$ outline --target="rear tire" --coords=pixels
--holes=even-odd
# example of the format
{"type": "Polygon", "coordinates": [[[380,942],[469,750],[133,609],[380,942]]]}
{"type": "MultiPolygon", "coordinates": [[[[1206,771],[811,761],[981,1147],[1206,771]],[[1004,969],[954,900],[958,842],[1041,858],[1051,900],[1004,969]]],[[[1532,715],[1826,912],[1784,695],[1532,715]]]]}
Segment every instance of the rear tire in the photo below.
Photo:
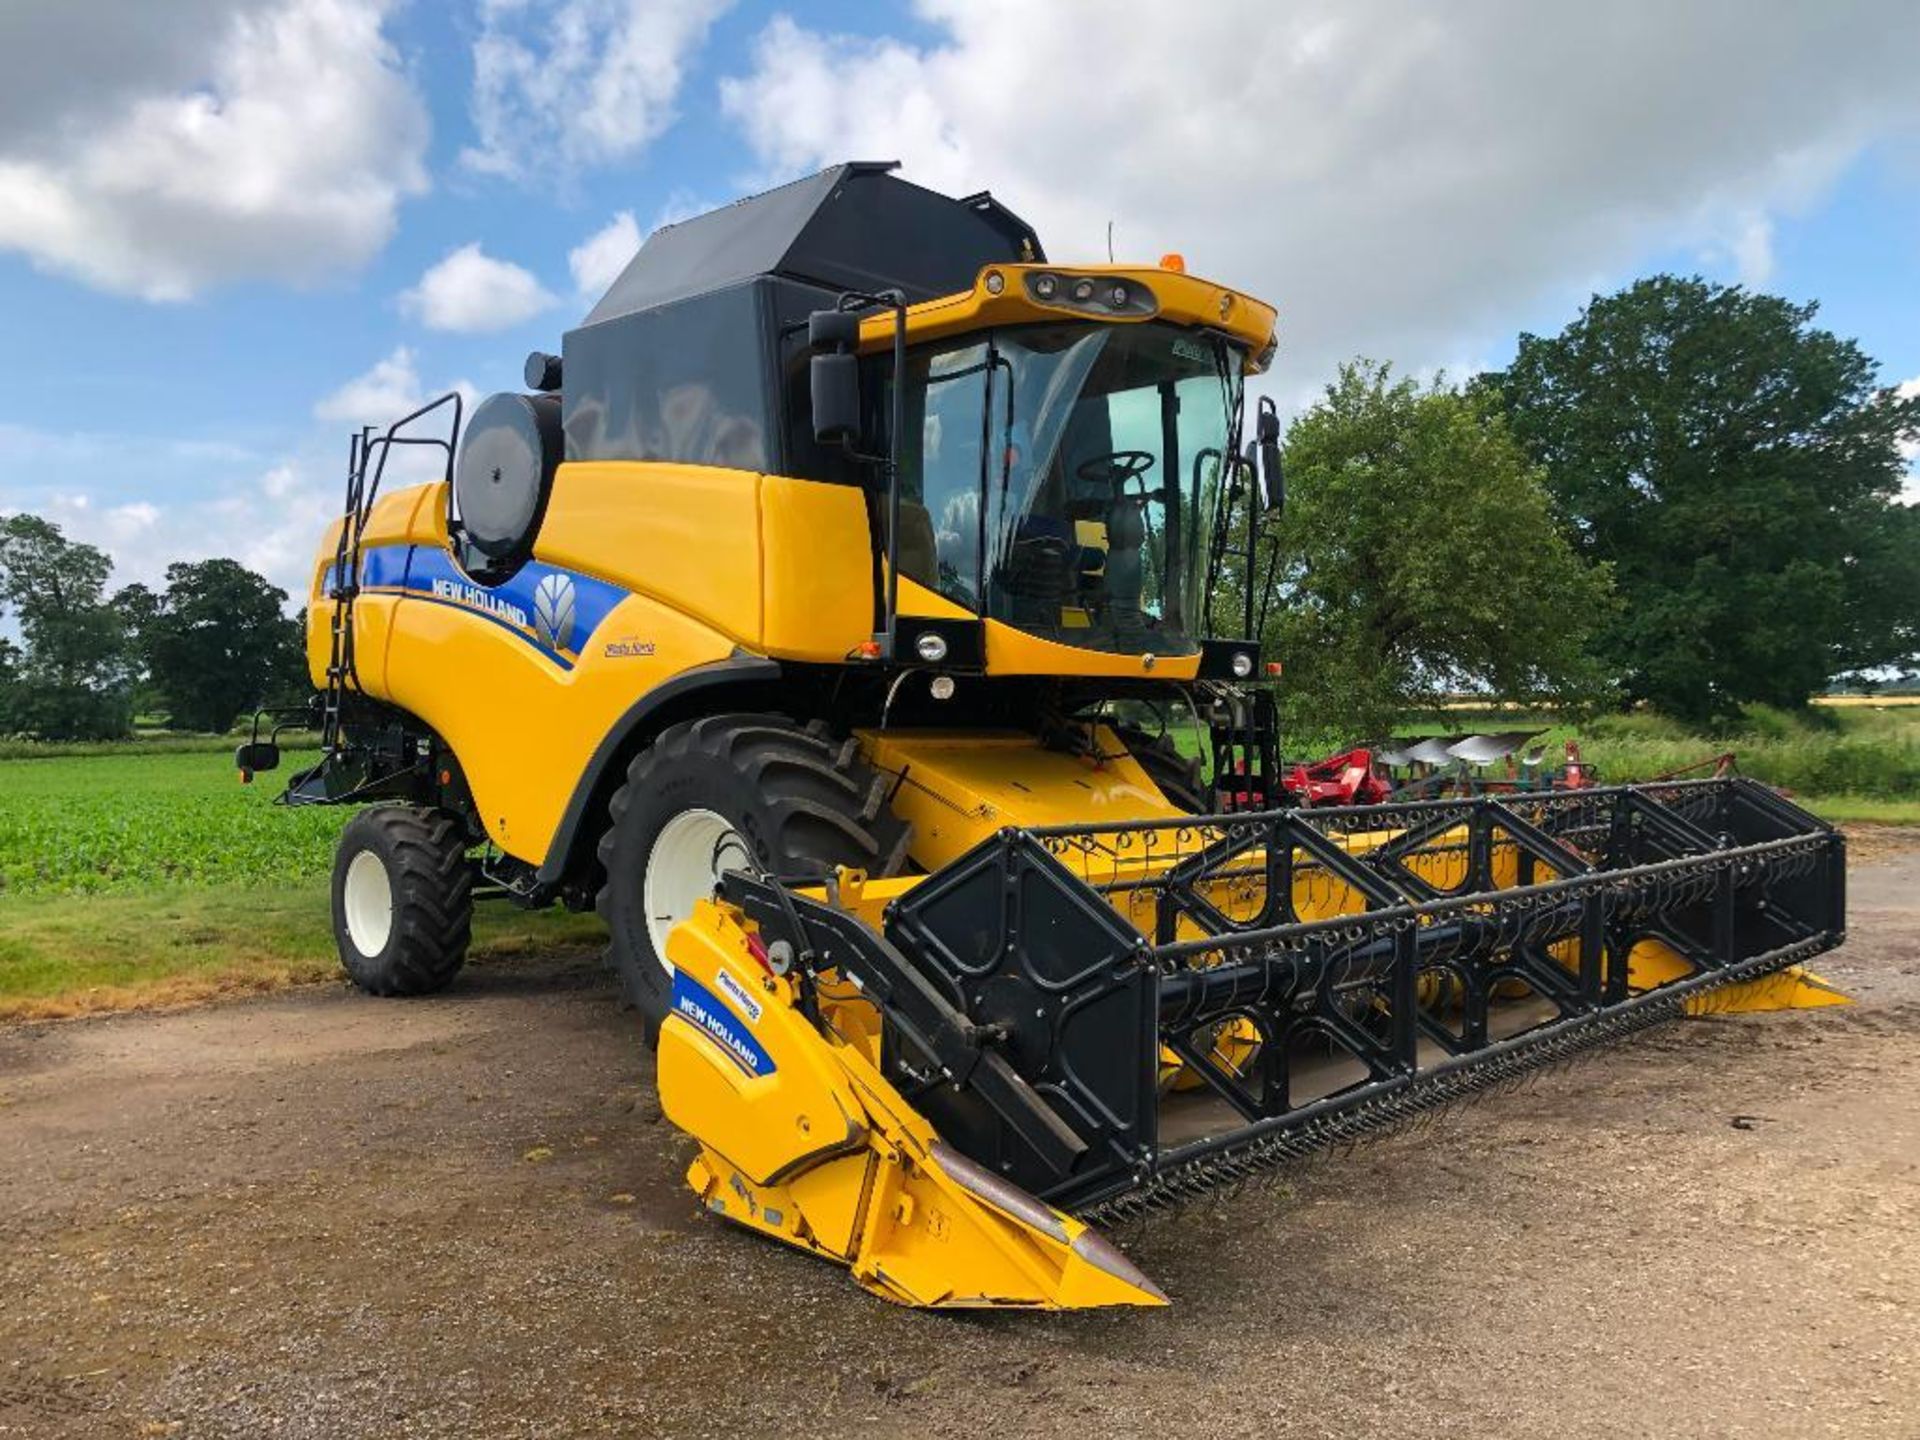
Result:
{"type": "Polygon", "coordinates": [[[1206,792],[1202,779],[1200,760],[1183,755],[1168,735],[1153,736],[1144,730],[1131,726],[1114,727],[1116,735],[1170,804],[1189,814],[1207,814],[1206,792]]]}
{"type": "Polygon", "coordinates": [[[609,807],[610,823],[597,851],[607,879],[596,904],[610,931],[610,964],[619,977],[625,1001],[642,1012],[650,1040],[670,1007],[671,969],[658,950],[661,939],[710,889],[719,871],[738,866],[785,878],[824,878],[837,866],[861,869],[874,876],[894,875],[905,865],[909,827],[887,810],[887,781],[860,758],[854,740],[833,741],[819,724],[804,728],[781,716],[737,714],[707,717],[669,727],[633,760],[609,807]]]}
{"type": "Polygon", "coordinates": [[[466,859],[467,835],[462,822],[443,811],[386,804],[361,811],[346,826],[338,846],[332,881],[332,916],[337,947],[345,970],[359,988],[380,996],[419,996],[443,989],[463,965],[471,937],[472,873],[466,859]]]}

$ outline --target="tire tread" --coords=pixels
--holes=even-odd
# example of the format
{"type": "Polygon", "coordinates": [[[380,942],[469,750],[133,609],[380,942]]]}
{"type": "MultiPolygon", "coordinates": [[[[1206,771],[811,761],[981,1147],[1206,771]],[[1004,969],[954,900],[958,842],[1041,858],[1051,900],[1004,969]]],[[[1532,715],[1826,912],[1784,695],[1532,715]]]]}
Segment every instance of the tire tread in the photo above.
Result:
{"type": "Polygon", "coordinates": [[[464,965],[471,938],[473,873],[466,857],[467,837],[463,822],[447,812],[403,805],[382,805],[360,812],[343,832],[340,858],[336,865],[336,936],[346,970],[360,988],[380,996],[417,996],[442,990],[464,965]],[[394,934],[383,957],[371,957],[370,963],[355,964],[350,940],[340,919],[338,889],[350,854],[384,844],[390,855],[389,876],[394,898],[394,934]]]}
{"type": "Polygon", "coordinates": [[[596,851],[605,880],[596,897],[596,909],[609,927],[608,964],[620,978],[625,1001],[644,1013],[650,1035],[665,1012],[667,997],[642,969],[658,965],[645,938],[623,933],[622,912],[636,907],[616,893],[616,884],[639,885],[640,876],[622,876],[622,834],[636,813],[636,801],[664,779],[692,765],[730,771],[757,797],[756,808],[779,871],[790,878],[825,876],[834,865],[856,866],[879,878],[897,873],[907,864],[911,828],[886,810],[887,777],[872,770],[860,757],[856,739],[833,737],[822,721],[803,726],[773,714],[719,714],[672,725],[633,758],[608,807],[608,823],[596,851]]]}

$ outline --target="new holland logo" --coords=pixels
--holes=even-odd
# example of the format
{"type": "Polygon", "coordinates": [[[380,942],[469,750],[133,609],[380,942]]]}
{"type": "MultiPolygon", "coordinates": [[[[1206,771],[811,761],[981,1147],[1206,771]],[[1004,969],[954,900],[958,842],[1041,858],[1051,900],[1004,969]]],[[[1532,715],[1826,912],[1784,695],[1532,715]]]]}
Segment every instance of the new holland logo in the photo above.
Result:
{"type": "Polygon", "coordinates": [[[576,606],[576,592],[572,577],[555,572],[543,578],[535,589],[533,630],[540,641],[555,651],[564,651],[569,648],[575,624],[576,606]]]}
{"type": "Polygon", "coordinates": [[[435,577],[431,582],[431,593],[438,598],[459,605],[484,611],[510,624],[525,628],[528,623],[526,613],[521,607],[510,600],[473,583],[435,577]]]}

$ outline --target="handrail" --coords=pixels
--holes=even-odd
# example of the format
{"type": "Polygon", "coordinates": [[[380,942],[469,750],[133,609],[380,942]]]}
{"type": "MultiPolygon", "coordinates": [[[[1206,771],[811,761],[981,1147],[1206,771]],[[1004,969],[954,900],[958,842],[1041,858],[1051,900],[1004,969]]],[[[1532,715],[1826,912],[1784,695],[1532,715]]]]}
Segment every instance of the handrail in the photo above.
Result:
{"type": "Polygon", "coordinates": [[[322,749],[329,756],[342,749],[341,722],[346,690],[359,687],[353,611],[359,592],[366,526],[396,444],[438,447],[446,452],[442,478],[451,491],[453,465],[463,417],[464,397],[457,391],[449,391],[397,420],[376,437],[373,426],[364,426],[350,438],[346,496],[330,579],[329,596],[335,603],[321,729],[322,749]],[[451,425],[445,438],[403,434],[410,424],[451,405],[451,425]]]}

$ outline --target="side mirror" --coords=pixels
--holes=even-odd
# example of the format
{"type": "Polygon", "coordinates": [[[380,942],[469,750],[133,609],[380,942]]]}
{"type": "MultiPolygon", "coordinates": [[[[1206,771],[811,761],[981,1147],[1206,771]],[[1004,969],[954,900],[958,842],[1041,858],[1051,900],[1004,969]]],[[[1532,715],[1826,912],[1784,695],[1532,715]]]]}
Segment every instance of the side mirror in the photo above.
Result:
{"type": "Polygon", "coordinates": [[[860,423],[860,397],[857,359],[851,354],[813,355],[810,364],[810,386],[815,440],[824,445],[851,447],[858,441],[860,423]]]}
{"type": "Polygon", "coordinates": [[[816,354],[851,351],[857,346],[859,333],[859,317],[852,312],[836,309],[828,309],[810,312],[808,324],[809,348],[816,354]]]}
{"type": "Polygon", "coordinates": [[[858,442],[860,426],[860,400],[858,362],[854,352],[859,332],[859,317],[841,310],[812,311],[808,325],[809,347],[813,352],[810,362],[810,388],[815,440],[822,444],[850,448],[858,442]]]}
{"type": "Polygon", "coordinates": [[[1256,436],[1265,511],[1276,516],[1284,511],[1286,499],[1285,483],[1280,444],[1280,424],[1274,400],[1263,396],[1258,402],[1256,436]]]}

